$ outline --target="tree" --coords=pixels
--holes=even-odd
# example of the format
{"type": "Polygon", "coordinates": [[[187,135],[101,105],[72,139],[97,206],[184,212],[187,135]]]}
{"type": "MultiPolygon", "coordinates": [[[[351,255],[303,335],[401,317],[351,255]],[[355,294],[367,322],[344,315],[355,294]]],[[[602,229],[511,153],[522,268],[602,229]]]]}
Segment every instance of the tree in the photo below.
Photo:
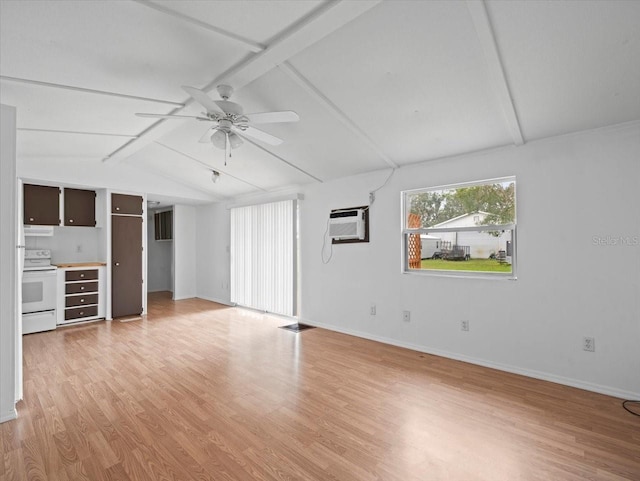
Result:
{"type": "Polygon", "coordinates": [[[410,212],[419,215],[421,219],[421,224],[423,227],[432,226],[447,219],[443,217],[443,209],[446,198],[445,191],[434,191],[432,192],[427,192],[415,195],[411,197],[411,201],[410,212]]]}
{"type": "Polygon", "coordinates": [[[469,214],[481,211],[489,214],[481,221],[481,225],[496,224],[505,224],[512,223],[515,219],[515,182],[505,184],[499,183],[482,185],[448,190],[431,191],[413,195],[411,199],[410,212],[420,216],[422,227],[429,227],[464,214],[469,214]]]}

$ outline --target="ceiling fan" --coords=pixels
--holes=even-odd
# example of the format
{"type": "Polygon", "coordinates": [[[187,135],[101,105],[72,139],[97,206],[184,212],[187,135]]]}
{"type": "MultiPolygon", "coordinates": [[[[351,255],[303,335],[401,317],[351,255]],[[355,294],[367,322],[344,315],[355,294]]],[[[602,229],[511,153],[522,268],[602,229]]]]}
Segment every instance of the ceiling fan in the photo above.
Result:
{"type": "Polygon", "coordinates": [[[293,111],[280,111],[244,114],[242,106],[229,100],[233,92],[233,87],[226,85],[218,85],[217,90],[222,100],[213,100],[202,90],[187,86],[182,87],[196,102],[207,110],[200,116],[191,116],[183,115],[140,113],[135,114],[140,117],[168,119],[195,119],[208,122],[213,124],[198,141],[204,143],[210,142],[216,147],[225,150],[225,157],[231,157],[231,150],[240,147],[243,143],[243,138],[250,138],[264,142],[271,145],[278,145],[282,143],[281,139],[254,127],[250,124],[293,122],[299,121],[299,115],[293,111]]]}

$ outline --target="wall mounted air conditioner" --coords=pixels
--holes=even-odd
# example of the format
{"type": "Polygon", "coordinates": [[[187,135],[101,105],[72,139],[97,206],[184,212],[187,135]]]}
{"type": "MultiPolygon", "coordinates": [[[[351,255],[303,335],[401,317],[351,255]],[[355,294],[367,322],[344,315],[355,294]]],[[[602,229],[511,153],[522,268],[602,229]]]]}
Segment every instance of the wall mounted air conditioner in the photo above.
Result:
{"type": "Polygon", "coordinates": [[[339,210],[330,213],[329,226],[329,235],[332,240],[349,240],[353,239],[362,240],[365,238],[365,230],[364,209],[352,209],[350,210],[339,210]]]}

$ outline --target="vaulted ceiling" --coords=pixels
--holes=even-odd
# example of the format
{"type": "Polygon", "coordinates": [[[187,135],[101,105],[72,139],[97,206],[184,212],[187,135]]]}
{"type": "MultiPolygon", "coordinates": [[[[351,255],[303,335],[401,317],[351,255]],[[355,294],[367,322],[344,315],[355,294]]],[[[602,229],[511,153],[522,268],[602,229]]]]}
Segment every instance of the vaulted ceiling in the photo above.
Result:
{"type": "Polygon", "coordinates": [[[199,201],[218,200],[429,160],[640,119],[640,2],[634,1],[382,1],[269,0],[265,1],[22,1],[0,1],[0,101],[18,108],[18,160],[36,171],[81,171],[90,185],[99,184],[105,169],[165,180],[160,187],[141,183],[151,196],[174,195],[199,201]],[[135,112],[198,114],[201,110],[180,87],[186,85],[202,88],[218,99],[215,87],[223,82],[236,88],[232,100],[243,105],[245,112],[295,110],[302,118],[298,123],[265,125],[262,129],[285,140],[280,146],[245,142],[225,164],[224,152],[198,141],[208,127],[195,120],[159,120],[136,117],[135,112]],[[211,168],[223,173],[217,183],[211,183],[211,168]]]}

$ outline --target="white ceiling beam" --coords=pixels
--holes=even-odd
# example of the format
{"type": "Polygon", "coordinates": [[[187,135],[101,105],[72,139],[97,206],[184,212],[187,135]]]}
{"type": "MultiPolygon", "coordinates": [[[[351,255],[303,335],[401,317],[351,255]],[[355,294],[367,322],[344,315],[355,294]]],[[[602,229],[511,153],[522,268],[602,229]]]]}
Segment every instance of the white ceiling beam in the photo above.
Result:
{"type": "Polygon", "coordinates": [[[33,80],[8,76],[0,75],[0,80],[5,81],[33,85],[50,88],[54,88],[99,95],[104,95],[140,101],[145,101],[165,104],[183,107],[183,103],[159,99],[129,95],[116,92],[91,89],[67,85],[33,80]]]}
{"type": "Polygon", "coordinates": [[[317,181],[321,183],[324,182],[319,178],[299,167],[290,162],[276,154],[270,151],[263,146],[244,135],[241,137],[247,142],[253,145],[259,149],[296,170],[317,181]]]}
{"type": "Polygon", "coordinates": [[[154,143],[166,149],[186,158],[196,162],[204,167],[210,171],[216,171],[229,177],[239,181],[252,187],[262,191],[267,192],[267,189],[263,188],[224,171],[217,167],[212,166],[201,160],[197,158],[180,151],[160,142],[156,141],[154,143]]]}
{"type": "Polygon", "coordinates": [[[491,83],[497,96],[499,102],[504,116],[507,128],[515,145],[520,145],[524,144],[524,140],[504,69],[500,56],[493,29],[483,0],[467,0],[466,3],[476,30],[484,55],[485,60],[491,83]]]}
{"type": "MultiPolygon", "coordinates": [[[[202,193],[209,197],[211,201],[217,202],[226,200],[228,198],[226,196],[222,196],[213,192],[209,191],[177,177],[177,176],[168,174],[162,170],[154,166],[149,165],[145,165],[145,169],[149,169],[153,171],[154,174],[169,180],[185,187],[192,190],[202,193]]],[[[133,168],[139,169],[139,166],[134,165],[133,168]]]]}
{"type": "Polygon", "coordinates": [[[358,138],[370,147],[391,167],[395,168],[399,167],[362,129],[341,110],[313,84],[288,62],[284,62],[277,67],[310,95],[336,119],[346,127],[358,138]]]}
{"type": "MultiPolygon", "coordinates": [[[[368,11],[383,0],[362,0],[358,1],[344,0],[327,2],[279,34],[268,47],[232,72],[228,73],[223,80],[237,90],[257,79],[272,69],[368,11]]],[[[209,90],[216,87],[217,83],[208,85],[209,90]]]]}
{"type": "Polygon", "coordinates": [[[66,130],[45,129],[33,128],[17,128],[17,131],[43,132],[48,133],[76,134],[84,135],[101,136],[122,137],[131,138],[135,138],[135,135],[109,133],[99,132],[76,131],[66,130]]]}
{"type": "MultiPolygon", "coordinates": [[[[203,90],[207,92],[223,82],[233,86],[237,90],[260,77],[281,63],[378,5],[383,0],[364,0],[358,1],[343,0],[327,2],[284,31],[264,50],[240,61],[210,82],[203,90]]],[[[137,137],[124,144],[104,158],[103,161],[116,161],[124,159],[150,143],[176,128],[176,120],[171,125],[162,118],[142,132],[137,137]]],[[[193,104],[193,99],[188,99],[182,107],[174,109],[170,114],[179,114],[193,104]]]]}
{"type": "Polygon", "coordinates": [[[257,53],[265,49],[265,46],[251,40],[212,25],[158,4],[147,0],[133,0],[138,3],[147,7],[175,18],[207,30],[233,41],[247,50],[257,53]]]}

